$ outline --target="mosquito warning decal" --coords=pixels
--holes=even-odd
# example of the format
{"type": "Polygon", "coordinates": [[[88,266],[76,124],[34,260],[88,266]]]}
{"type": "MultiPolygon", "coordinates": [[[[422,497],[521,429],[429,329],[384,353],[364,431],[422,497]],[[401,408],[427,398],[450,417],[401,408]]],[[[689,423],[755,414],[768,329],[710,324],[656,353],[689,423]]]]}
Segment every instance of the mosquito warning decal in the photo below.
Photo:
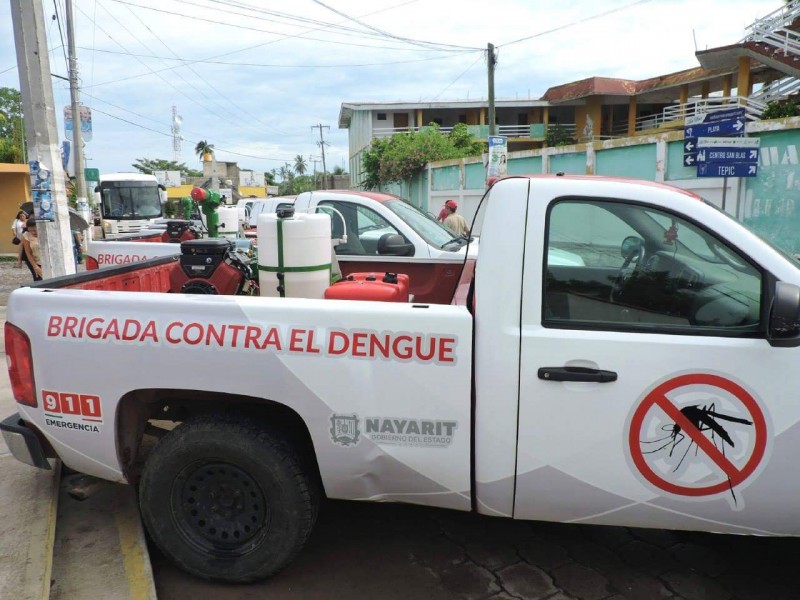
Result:
{"type": "Polygon", "coordinates": [[[727,494],[734,508],[741,508],[735,492],[755,474],[764,457],[768,439],[767,422],[759,405],[752,395],[740,385],[722,376],[711,374],[684,374],[665,381],[646,394],[636,408],[630,420],[628,448],[633,464],[648,483],[659,490],[676,496],[700,498],[727,494]]]}

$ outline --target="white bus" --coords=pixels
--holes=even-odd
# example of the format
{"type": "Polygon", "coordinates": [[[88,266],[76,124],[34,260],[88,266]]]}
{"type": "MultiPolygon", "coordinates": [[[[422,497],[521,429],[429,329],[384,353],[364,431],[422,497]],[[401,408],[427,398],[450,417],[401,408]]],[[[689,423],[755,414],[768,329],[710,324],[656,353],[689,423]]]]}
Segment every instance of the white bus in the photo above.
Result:
{"type": "Polygon", "coordinates": [[[101,175],[99,184],[95,188],[95,200],[100,209],[104,236],[126,233],[134,233],[146,228],[163,214],[162,208],[166,198],[166,188],[158,182],[155,176],[139,173],[112,173],[101,175]]]}

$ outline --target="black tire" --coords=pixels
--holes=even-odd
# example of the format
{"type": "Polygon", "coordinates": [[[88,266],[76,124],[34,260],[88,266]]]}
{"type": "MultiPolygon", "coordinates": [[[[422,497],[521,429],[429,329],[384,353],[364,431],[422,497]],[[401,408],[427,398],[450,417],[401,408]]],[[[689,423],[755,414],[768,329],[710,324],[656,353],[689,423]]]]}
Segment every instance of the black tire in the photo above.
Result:
{"type": "Polygon", "coordinates": [[[291,562],[307,541],[317,516],[318,496],[314,479],[302,471],[301,462],[291,447],[278,435],[258,423],[240,416],[214,415],[201,417],[186,422],[163,437],[151,452],[143,469],[139,492],[140,508],[146,528],[161,551],[180,568],[201,578],[230,582],[249,582],[273,575],[291,562]]]}

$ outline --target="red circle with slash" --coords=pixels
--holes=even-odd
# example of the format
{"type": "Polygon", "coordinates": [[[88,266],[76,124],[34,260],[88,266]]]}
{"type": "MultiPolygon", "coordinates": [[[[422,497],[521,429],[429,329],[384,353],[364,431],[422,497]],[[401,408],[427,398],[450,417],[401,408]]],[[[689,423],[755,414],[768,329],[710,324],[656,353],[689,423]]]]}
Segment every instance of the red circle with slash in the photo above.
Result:
{"type": "Polygon", "coordinates": [[[664,382],[648,393],[634,412],[629,431],[629,446],[631,458],[639,471],[648,482],[659,489],[676,495],[698,497],[713,495],[729,491],[730,487],[741,484],[756,471],[765,454],[767,442],[767,425],[763,412],[751,394],[738,384],[719,375],[697,373],[681,375],[664,382]],[[671,392],[687,386],[703,385],[718,388],[737,399],[749,413],[753,424],[755,440],[751,454],[741,468],[733,464],[699,428],[693,424],[667,396],[671,392]],[[659,408],[684,432],[726,477],[724,481],[706,486],[689,486],[670,482],[654,471],[647,462],[641,448],[640,438],[645,417],[655,407],[659,408]]]}

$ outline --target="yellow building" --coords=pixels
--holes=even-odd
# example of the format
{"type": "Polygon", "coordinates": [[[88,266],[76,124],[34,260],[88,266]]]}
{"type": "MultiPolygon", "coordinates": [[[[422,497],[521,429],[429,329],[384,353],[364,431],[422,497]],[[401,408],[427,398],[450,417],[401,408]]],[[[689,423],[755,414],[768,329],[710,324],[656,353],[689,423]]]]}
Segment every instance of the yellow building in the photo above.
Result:
{"type": "Polygon", "coordinates": [[[12,244],[13,234],[11,230],[11,226],[21,204],[30,201],[30,181],[28,164],[10,164],[0,163],[0,224],[5,224],[5,235],[0,236],[0,254],[7,254],[16,255],[20,248],[12,244]]]}

